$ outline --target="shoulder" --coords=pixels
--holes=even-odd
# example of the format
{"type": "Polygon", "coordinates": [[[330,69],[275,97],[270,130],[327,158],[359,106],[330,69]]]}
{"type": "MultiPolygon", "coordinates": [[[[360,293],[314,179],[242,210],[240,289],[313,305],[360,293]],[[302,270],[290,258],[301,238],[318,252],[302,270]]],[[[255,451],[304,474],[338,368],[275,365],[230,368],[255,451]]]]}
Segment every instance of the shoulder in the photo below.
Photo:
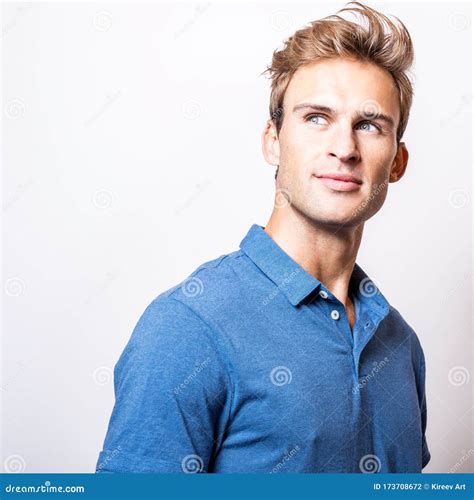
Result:
{"type": "Polygon", "coordinates": [[[412,326],[402,315],[399,310],[390,304],[389,307],[389,316],[394,328],[392,331],[400,332],[401,336],[400,340],[411,352],[414,364],[419,367],[424,366],[425,362],[424,354],[420,339],[414,328],[412,326]]]}
{"type": "Polygon", "coordinates": [[[219,323],[220,317],[226,309],[226,304],[232,303],[245,293],[246,285],[245,275],[248,263],[244,263],[247,259],[244,253],[239,250],[228,254],[222,255],[199,266],[179,283],[162,293],[157,299],[166,302],[174,304],[178,301],[184,309],[189,309],[188,314],[195,314],[211,326],[219,323]]]}
{"type": "Polygon", "coordinates": [[[203,263],[177,284],[162,292],[151,301],[144,312],[141,319],[142,322],[165,322],[171,320],[177,323],[183,322],[202,327],[206,326],[205,318],[201,317],[194,306],[199,303],[206,302],[211,303],[223,289],[223,287],[235,285],[236,279],[233,263],[242,257],[242,252],[236,251],[231,253],[222,255],[214,259],[203,263]]]}
{"type": "Polygon", "coordinates": [[[232,386],[232,370],[227,357],[212,328],[189,307],[167,294],[161,294],[148,305],[138,320],[114,368],[115,393],[132,391],[130,384],[162,391],[175,389],[190,378],[195,378],[196,374],[205,371],[205,382],[205,387],[210,388],[217,393],[223,388],[232,386]]]}
{"type": "Polygon", "coordinates": [[[213,312],[222,298],[223,290],[229,290],[235,283],[232,267],[232,262],[240,257],[240,252],[234,252],[203,263],[179,283],[155,297],[144,309],[137,322],[117,364],[117,370],[132,363],[137,364],[152,365],[159,359],[161,367],[172,364],[174,370],[178,366],[198,363],[203,360],[212,359],[214,366],[228,372],[232,371],[229,360],[225,335],[221,332],[213,312]]]}

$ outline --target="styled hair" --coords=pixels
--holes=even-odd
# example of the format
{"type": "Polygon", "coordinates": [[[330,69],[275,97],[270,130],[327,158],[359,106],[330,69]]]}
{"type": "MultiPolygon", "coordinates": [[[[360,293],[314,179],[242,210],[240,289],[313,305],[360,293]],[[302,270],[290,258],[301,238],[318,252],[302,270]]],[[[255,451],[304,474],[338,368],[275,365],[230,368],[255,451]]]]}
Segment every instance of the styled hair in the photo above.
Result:
{"type": "Polygon", "coordinates": [[[359,2],[350,2],[336,14],[312,22],[297,31],[284,42],[283,48],[274,50],[271,65],[261,74],[269,74],[271,79],[271,90],[269,112],[279,134],[283,120],[283,104],[285,92],[294,73],[301,67],[325,58],[345,57],[372,63],[388,71],[392,76],[399,94],[400,116],[396,137],[399,144],[407,125],[413,96],[413,87],[408,73],[413,63],[414,55],[412,41],[408,31],[402,22],[394,16],[398,22],[394,22],[379,12],[359,2]],[[338,14],[346,11],[355,15],[359,14],[366,23],[359,24],[345,19],[338,14]]]}

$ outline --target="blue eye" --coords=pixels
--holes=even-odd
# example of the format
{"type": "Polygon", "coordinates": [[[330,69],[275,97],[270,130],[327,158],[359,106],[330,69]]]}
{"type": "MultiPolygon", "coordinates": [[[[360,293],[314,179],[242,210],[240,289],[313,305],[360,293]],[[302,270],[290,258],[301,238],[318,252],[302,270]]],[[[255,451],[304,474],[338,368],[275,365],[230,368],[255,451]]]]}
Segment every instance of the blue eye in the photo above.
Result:
{"type": "Polygon", "coordinates": [[[307,121],[315,124],[319,124],[319,122],[314,121],[313,118],[324,118],[324,116],[320,114],[311,114],[305,117],[305,121],[307,121]]]}
{"type": "MultiPolygon", "coordinates": [[[[309,122],[316,125],[321,125],[320,119],[323,118],[322,119],[326,120],[326,119],[325,115],[312,113],[312,114],[307,115],[305,118],[305,122],[309,122]]],[[[381,131],[380,127],[374,123],[369,121],[363,121],[358,125],[359,127],[364,126],[370,126],[374,127],[376,131],[381,131]]],[[[364,127],[363,131],[364,130],[368,132],[372,132],[375,130],[371,130],[364,127]]]]}
{"type": "MultiPolygon", "coordinates": [[[[311,113],[310,115],[306,116],[305,117],[305,121],[311,123],[315,125],[322,125],[321,120],[320,122],[321,119],[326,120],[325,116],[319,113],[311,113]]],[[[368,121],[363,121],[357,126],[361,127],[371,126],[376,128],[374,129],[380,132],[380,130],[381,130],[379,126],[372,122],[368,121]]],[[[368,132],[373,132],[375,131],[365,128],[361,129],[364,130],[368,132]]]]}
{"type": "Polygon", "coordinates": [[[375,127],[376,130],[380,130],[378,126],[371,122],[365,121],[364,123],[363,121],[361,125],[373,125],[371,126],[375,127]]]}

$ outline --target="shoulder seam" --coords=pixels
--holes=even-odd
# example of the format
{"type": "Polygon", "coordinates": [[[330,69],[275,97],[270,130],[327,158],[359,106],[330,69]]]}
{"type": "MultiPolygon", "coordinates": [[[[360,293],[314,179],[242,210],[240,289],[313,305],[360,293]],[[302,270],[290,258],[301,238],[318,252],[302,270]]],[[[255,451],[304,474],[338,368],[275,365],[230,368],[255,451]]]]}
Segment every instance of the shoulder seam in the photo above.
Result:
{"type": "Polygon", "coordinates": [[[230,258],[234,258],[241,257],[241,255],[239,255],[240,250],[236,251],[222,255],[213,261],[210,261],[213,263],[208,265],[203,264],[196,269],[192,274],[191,272],[191,276],[198,273],[199,272],[208,269],[213,269],[218,267],[222,264],[225,259],[230,258]],[[236,254],[237,252],[237,255],[233,255],[236,254]]]}

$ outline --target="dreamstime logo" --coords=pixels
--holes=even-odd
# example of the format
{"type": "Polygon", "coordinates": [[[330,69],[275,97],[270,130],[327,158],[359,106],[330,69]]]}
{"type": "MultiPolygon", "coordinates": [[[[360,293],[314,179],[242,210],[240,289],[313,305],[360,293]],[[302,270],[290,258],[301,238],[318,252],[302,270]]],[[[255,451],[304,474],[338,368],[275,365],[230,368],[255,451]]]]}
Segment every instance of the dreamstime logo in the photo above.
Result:
{"type": "Polygon", "coordinates": [[[185,296],[190,297],[194,297],[198,295],[202,294],[204,287],[202,280],[196,277],[190,277],[185,280],[182,284],[181,288],[185,296]]]}
{"type": "Polygon", "coordinates": [[[196,363],[196,365],[191,374],[185,378],[185,380],[173,389],[174,394],[177,395],[183,390],[187,388],[187,387],[205,367],[209,364],[210,360],[210,357],[207,357],[204,361],[200,363],[196,363]]]}
{"type": "Polygon", "coordinates": [[[271,293],[266,296],[262,301],[262,305],[265,306],[269,304],[279,293],[281,290],[285,289],[287,285],[291,282],[300,271],[300,269],[297,269],[288,274],[287,272],[285,273],[281,283],[280,283],[273,289],[271,293]]]}
{"type": "Polygon", "coordinates": [[[382,368],[389,362],[389,358],[385,357],[382,361],[373,363],[373,367],[370,373],[360,379],[359,383],[352,389],[352,393],[354,394],[363,388],[369,381],[373,379],[382,368]]]}
{"type": "Polygon", "coordinates": [[[17,368],[15,373],[6,377],[2,377],[2,386],[0,386],[0,390],[5,392],[11,389],[12,386],[15,382],[20,376],[27,366],[31,364],[33,361],[38,359],[38,357],[34,357],[26,361],[23,360],[17,361],[17,368]]]}
{"type": "Polygon", "coordinates": [[[380,107],[377,101],[368,99],[361,103],[360,110],[361,115],[366,119],[372,119],[376,118],[379,113],[380,115],[380,107]]]}
{"type": "Polygon", "coordinates": [[[291,19],[289,13],[286,11],[276,11],[271,14],[270,19],[270,23],[272,28],[277,31],[284,31],[288,29],[291,23],[291,19]]]}
{"type": "Polygon", "coordinates": [[[352,218],[356,215],[361,211],[366,208],[369,203],[382,192],[383,189],[388,185],[388,181],[384,181],[384,182],[380,184],[374,183],[370,194],[368,198],[361,203],[352,213],[352,218]]]}
{"type": "Polygon", "coordinates": [[[470,374],[468,370],[463,366],[453,366],[449,371],[448,375],[448,379],[451,384],[455,386],[460,386],[468,384],[470,380],[470,374]]]}
{"type": "Polygon", "coordinates": [[[6,295],[13,297],[17,297],[24,294],[26,289],[26,284],[22,279],[18,277],[10,278],[5,282],[4,288],[6,295]]]}
{"type": "Polygon", "coordinates": [[[112,452],[108,454],[104,460],[97,466],[96,471],[97,472],[101,471],[114,457],[120,453],[122,449],[120,445],[118,447],[113,450],[112,451],[112,452]]]}
{"type": "Polygon", "coordinates": [[[92,196],[92,202],[95,207],[102,210],[112,206],[115,200],[115,194],[110,189],[102,188],[95,191],[92,196]]]}
{"type": "Polygon", "coordinates": [[[111,28],[112,24],[112,14],[107,11],[98,11],[94,16],[93,21],[93,25],[95,29],[102,32],[106,32],[111,28]]]}
{"type": "Polygon", "coordinates": [[[274,206],[277,208],[283,208],[291,204],[292,199],[289,190],[285,188],[278,188],[275,193],[274,206]]]}
{"type": "Polygon", "coordinates": [[[282,386],[290,384],[292,380],[292,373],[290,369],[284,366],[277,366],[271,370],[270,377],[271,383],[277,386],[282,386]]]}
{"type": "Polygon", "coordinates": [[[26,467],[26,463],[23,457],[19,455],[11,455],[5,459],[4,464],[4,470],[8,473],[21,473],[25,471],[26,467]]]}
{"type": "Polygon", "coordinates": [[[372,297],[379,293],[379,289],[374,282],[370,278],[366,277],[359,284],[359,290],[361,294],[365,297],[372,297]]]}
{"type": "Polygon", "coordinates": [[[448,200],[450,205],[455,208],[461,208],[465,207],[469,200],[469,197],[468,192],[462,189],[456,189],[458,190],[454,190],[450,191],[448,200]]]}
{"type": "Polygon", "coordinates": [[[94,381],[97,385],[105,385],[109,383],[112,377],[113,373],[112,369],[108,367],[104,366],[101,366],[96,369],[93,373],[93,377],[94,381]]]}
{"type": "Polygon", "coordinates": [[[21,117],[25,114],[26,110],[26,106],[24,102],[18,99],[14,99],[9,101],[5,104],[4,110],[5,117],[12,119],[16,119],[21,117]]]}
{"type": "Polygon", "coordinates": [[[280,107],[276,109],[272,112],[271,117],[274,120],[278,120],[282,117],[283,113],[283,109],[284,108],[280,107]]]}
{"type": "Polygon", "coordinates": [[[449,472],[452,473],[456,473],[461,466],[466,462],[467,462],[470,457],[474,455],[474,449],[470,448],[467,452],[463,449],[463,454],[458,462],[456,462],[450,470],[449,472]]]}
{"type": "Polygon", "coordinates": [[[460,12],[454,12],[450,14],[448,23],[450,28],[453,30],[458,32],[466,29],[468,25],[469,21],[466,15],[460,12]]]}
{"type": "Polygon", "coordinates": [[[193,120],[197,118],[201,115],[203,111],[203,107],[199,101],[193,99],[189,99],[183,103],[182,108],[183,114],[186,119],[193,120]]]}
{"type": "Polygon", "coordinates": [[[0,37],[5,37],[10,31],[12,29],[18,24],[22,17],[28,10],[32,8],[33,4],[32,2],[22,2],[17,5],[16,9],[17,9],[16,15],[12,18],[10,22],[5,23],[1,33],[0,37]]]}
{"type": "Polygon", "coordinates": [[[198,473],[203,471],[204,465],[202,458],[198,455],[193,454],[185,456],[181,463],[181,467],[184,473],[198,473]]]}
{"type": "Polygon", "coordinates": [[[375,455],[369,454],[362,457],[359,463],[359,469],[364,473],[376,473],[380,471],[381,467],[381,460],[375,455]]]}
{"type": "Polygon", "coordinates": [[[270,473],[276,473],[284,467],[289,460],[295,456],[300,449],[301,448],[297,445],[289,451],[285,450],[283,459],[279,462],[277,464],[271,471],[270,473]]]}

